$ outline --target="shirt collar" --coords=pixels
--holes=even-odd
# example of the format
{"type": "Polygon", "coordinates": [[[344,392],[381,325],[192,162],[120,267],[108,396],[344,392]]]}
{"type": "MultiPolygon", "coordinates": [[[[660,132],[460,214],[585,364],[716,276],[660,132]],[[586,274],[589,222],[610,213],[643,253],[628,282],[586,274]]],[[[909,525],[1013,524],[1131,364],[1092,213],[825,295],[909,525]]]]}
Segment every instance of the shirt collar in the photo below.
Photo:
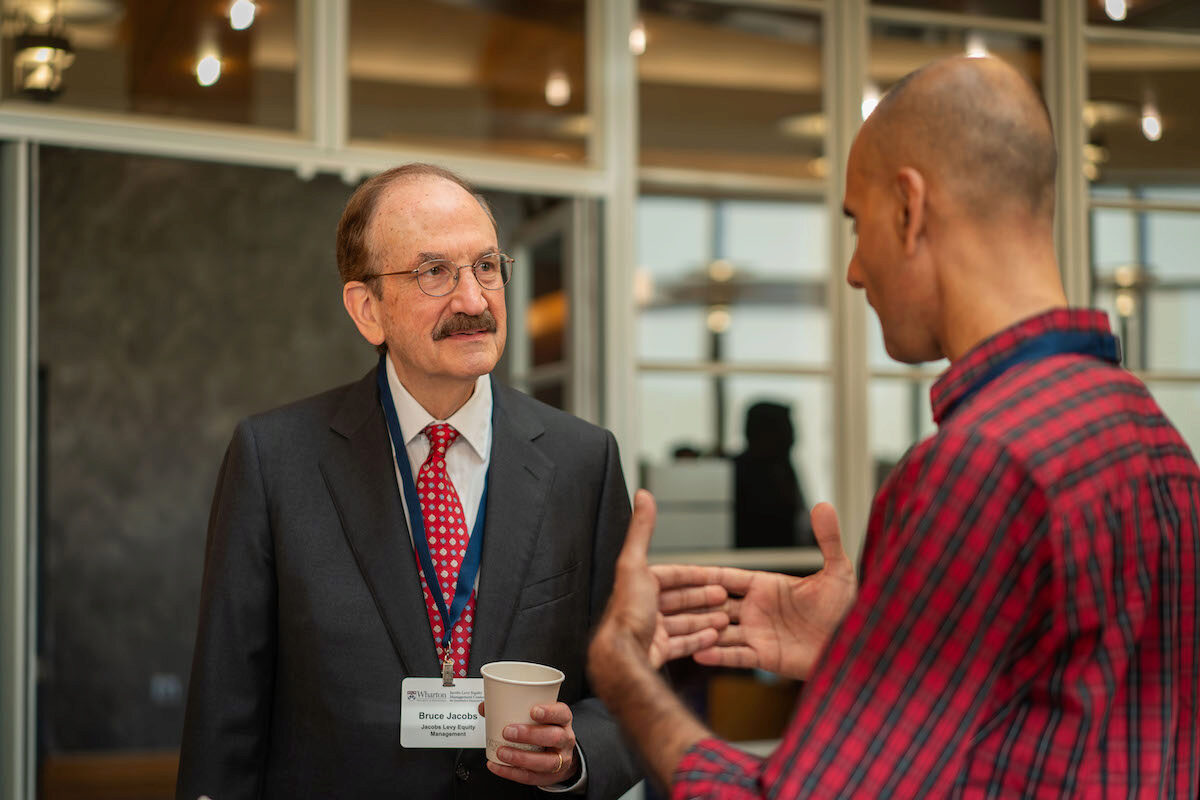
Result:
{"type": "Polygon", "coordinates": [[[406,438],[405,447],[409,447],[429,423],[444,422],[453,426],[468,443],[480,458],[486,460],[490,449],[492,409],[492,392],[489,374],[477,377],[472,394],[465,404],[446,420],[437,420],[422,407],[402,384],[390,357],[385,359],[387,377],[401,430],[406,438]]]}
{"type": "Polygon", "coordinates": [[[934,384],[930,394],[934,420],[940,425],[950,409],[954,409],[964,396],[974,390],[978,382],[989,373],[992,366],[1005,360],[1018,348],[1030,339],[1055,331],[1071,331],[1112,333],[1106,312],[1085,309],[1055,308],[1028,318],[987,338],[975,346],[949,367],[934,384]]]}

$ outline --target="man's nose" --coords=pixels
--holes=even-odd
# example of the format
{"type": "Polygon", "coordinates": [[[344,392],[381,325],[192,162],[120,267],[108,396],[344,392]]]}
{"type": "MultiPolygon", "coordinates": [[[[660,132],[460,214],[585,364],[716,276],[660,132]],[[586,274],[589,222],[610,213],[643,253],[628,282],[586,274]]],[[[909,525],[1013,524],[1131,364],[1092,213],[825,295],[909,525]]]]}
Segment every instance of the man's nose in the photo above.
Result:
{"type": "Polygon", "coordinates": [[[459,271],[459,281],[451,294],[452,302],[455,311],[461,311],[469,315],[476,315],[482,312],[487,306],[487,300],[482,287],[476,277],[472,267],[462,267],[459,271]]]}
{"type": "Polygon", "coordinates": [[[857,263],[857,259],[856,254],[851,257],[847,270],[846,279],[849,285],[856,289],[862,289],[864,288],[858,268],[857,263]]]}

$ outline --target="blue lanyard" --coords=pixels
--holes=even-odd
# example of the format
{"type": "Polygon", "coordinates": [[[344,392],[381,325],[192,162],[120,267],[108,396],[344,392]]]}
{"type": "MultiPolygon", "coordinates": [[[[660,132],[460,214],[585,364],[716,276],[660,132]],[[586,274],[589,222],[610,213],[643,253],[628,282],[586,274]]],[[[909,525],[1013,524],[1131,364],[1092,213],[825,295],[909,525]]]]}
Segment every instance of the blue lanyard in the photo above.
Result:
{"type": "Polygon", "coordinates": [[[404,498],[408,509],[413,542],[430,592],[433,597],[443,625],[442,648],[448,653],[452,632],[469,600],[480,565],[488,487],[488,480],[486,476],[479,506],[465,556],[461,566],[451,607],[447,609],[430,553],[423,521],[423,515],[396,409],[387,380],[384,354],[380,358],[377,375],[378,386],[397,466],[401,475],[404,498]]]}
{"type": "Polygon", "coordinates": [[[1011,367],[1021,363],[1030,362],[1061,354],[1076,354],[1093,357],[1116,364],[1120,364],[1120,351],[1119,340],[1113,334],[1085,331],[1052,331],[1031,339],[1016,348],[1009,356],[994,364],[981,376],[953,403],[948,406],[941,417],[945,420],[961,404],[1011,367]]]}

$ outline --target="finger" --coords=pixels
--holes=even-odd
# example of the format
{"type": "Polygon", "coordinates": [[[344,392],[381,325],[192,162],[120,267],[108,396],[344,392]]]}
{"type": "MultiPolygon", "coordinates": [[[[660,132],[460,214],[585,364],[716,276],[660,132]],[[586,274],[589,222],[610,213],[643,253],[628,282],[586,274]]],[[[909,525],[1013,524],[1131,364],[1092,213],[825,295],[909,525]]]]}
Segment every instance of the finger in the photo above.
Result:
{"type": "Polygon", "coordinates": [[[724,611],[714,610],[709,612],[694,614],[681,614],[663,618],[662,623],[663,627],[670,637],[692,634],[707,629],[720,630],[728,626],[730,621],[728,616],[724,611]]]}
{"type": "Polygon", "coordinates": [[[625,542],[618,559],[618,567],[642,568],[646,565],[649,546],[656,519],[656,506],[652,495],[644,489],[635,493],[633,514],[628,528],[625,542]]]}
{"type": "Polygon", "coordinates": [[[573,716],[569,705],[561,702],[533,705],[530,710],[530,718],[536,722],[545,725],[567,726],[572,722],[573,716]]]}
{"type": "Polygon", "coordinates": [[[727,590],[728,594],[742,596],[746,594],[750,587],[752,581],[756,574],[761,574],[754,571],[728,567],[719,567],[716,582],[727,590]]]}
{"type": "Polygon", "coordinates": [[[830,503],[822,502],[813,507],[810,515],[814,535],[824,560],[826,567],[835,566],[847,566],[849,562],[840,534],[840,527],[836,511],[830,503]]]}
{"type": "Polygon", "coordinates": [[[721,646],[741,646],[747,643],[744,630],[740,625],[731,625],[718,632],[717,644],[721,646]]]}
{"type": "MultiPolygon", "coordinates": [[[[564,766],[561,770],[554,772],[543,772],[495,763],[490,761],[486,762],[487,768],[493,773],[508,780],[527,785],[536,786],[548,786],[561,782],[568,776],[572,775],[574,768],[569,759],[564,756],[564,766]]],[[[498,752],[510,754],[524,752],[502,747],[498,752]]],[[[552,768],[557,765],[557,755],[554,755],[552,768]]],[[[502,754],[500,758],[507,758],[502,754]]]]}
{"type": "MultiPolygon", "coordinates": [[[[574,736],[570,728],[557,725],[543,725],[522,723],[506,725],[503,729],[502,735],[505,740],[515,743],[534,745],[540,748],[559,750],[574,746],[574,736]]],[[[519,766],[528,766],[504,757],[504,760],[519,766]]]]}
{"type": "Polygon", "coordinates": [[[739,622],[741,617],[742,600],[734,598],[729,598],[722,606],[720,610],[724,612],[730,620],[731,624],[739,622]]]}
{"type": "Polygon", "coordinates": [[[652,571],[659,582],[661,588],[669,588],[710,585],[719,585],[720,579],[721,567],[674,564],[656,564],[651,566],[652,571]]]}
{"type": "Polygon", "coordinates": [[[569,772],[572,763],[574,748],[551,748],[544,750],[531,751],[502,745],[497,750],[497,756],[510,765],[517,768],[545,775],[561,775],[569,772]]]}
{"type": "Polygon", "coordinates": [[[673,660],[693,654],[699,651],[708,649],[716,645],[718,638],[718,632],[711,628],[684,636],[672,637],[668,640],[667,651],[667,660],[673,660]]]}
{"type": "Polygon", "coordinates": [[[706,585],[660,591],[659,600],[659,610],[665,613],[674,613],[682,610],[703,609],[719,606],[728,596],[726,591],[723,587],[716,585],[706,585]]]}
{"type": "Polygon", "coordinates": [[[742,668],[754,668],[759,666],[758,657],[754,650],[748,647],[729,647],[719,646],[699,651],[692,656],[695,661],[701,665],[742,668]]]}
{"type": "Polygon", "coordinates": [[[484,708],[484,702],[481,701],[478,706],[478,712],[481,717],[485,717],[484,708]]]}

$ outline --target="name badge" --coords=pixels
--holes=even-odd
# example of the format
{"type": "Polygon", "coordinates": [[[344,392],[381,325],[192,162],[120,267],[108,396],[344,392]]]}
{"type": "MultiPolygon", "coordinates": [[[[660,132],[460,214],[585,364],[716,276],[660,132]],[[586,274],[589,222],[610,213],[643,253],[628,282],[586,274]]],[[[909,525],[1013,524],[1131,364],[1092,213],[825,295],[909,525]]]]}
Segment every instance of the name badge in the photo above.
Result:
{"type": "Polygon", "coordinates": [[[478,706],[484,699],[483,678],[456,678],[453,686],[445,687],[441,678],[419,678],[409,677],[402,680],[401,727],[401,746],[405,748],[484,748],[486,744],[484,720],[478,713],[478,706]]]}

